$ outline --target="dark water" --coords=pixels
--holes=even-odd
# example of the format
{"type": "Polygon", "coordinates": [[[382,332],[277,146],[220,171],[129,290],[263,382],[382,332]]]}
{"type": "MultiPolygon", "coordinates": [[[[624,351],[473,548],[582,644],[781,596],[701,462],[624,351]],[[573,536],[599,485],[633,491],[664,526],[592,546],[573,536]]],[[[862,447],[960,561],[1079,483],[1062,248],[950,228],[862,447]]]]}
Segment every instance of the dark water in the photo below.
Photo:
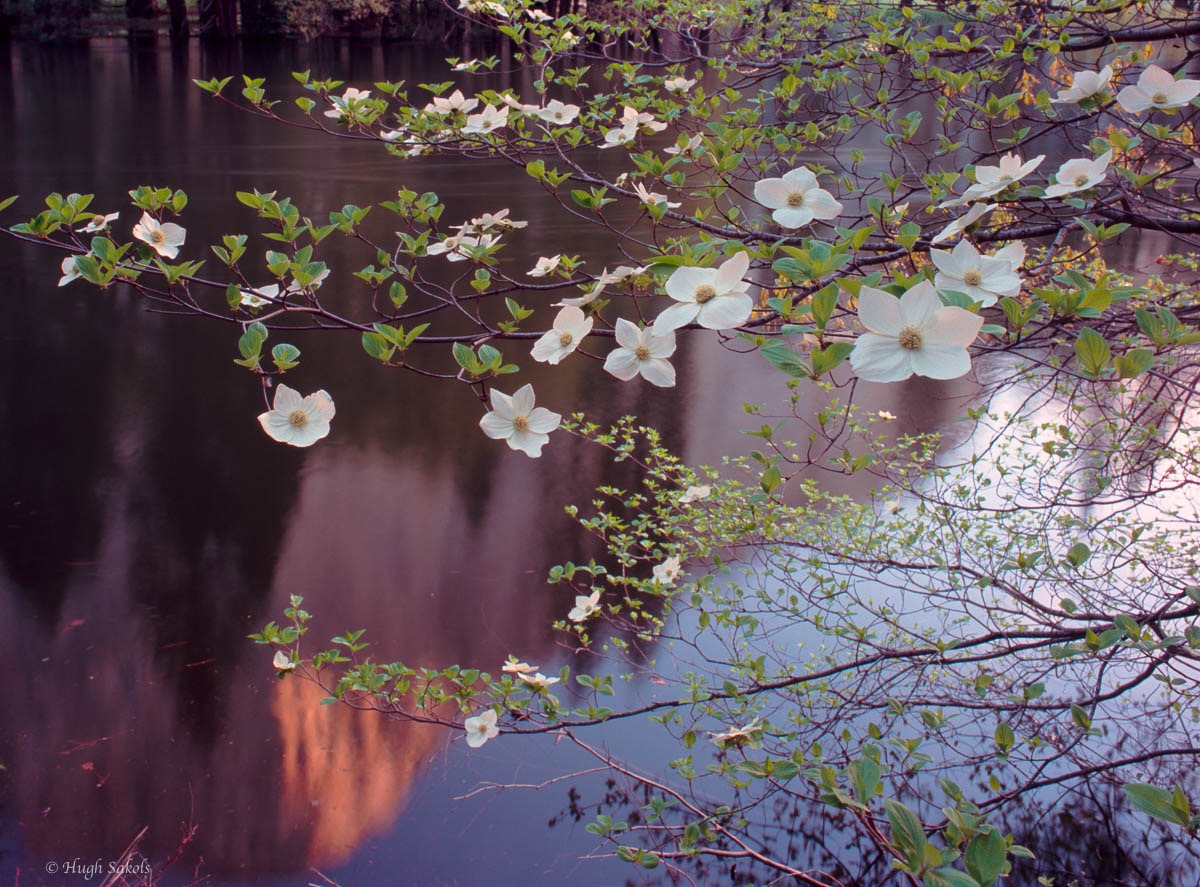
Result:
{"type": "MultiPolygon", "coordinates": [[[[544,582],[546,566],[596,553],[561,512],[614,474],[602,452],[559,434],[536,463],[479,433],[480,408],[461,386],[429,384],[370,364],[354,336],[295,337],[305,356],[290,385],[330,390],[338,409],[329,439],[300,452],[267,440],[254,418],[263,406],[257,381],[233,363],[237,331],[231,326],[156,313],[119,288],[57,287],[59,254],[6,239],[0,243],[4,322],[0,332],[0,664],[8,678],[0,689],[1,883],[81,883],[82,876],[46,875],[48,863],[111,861],[145,828],[139,849],[157,863],[176,851],[185,824],[197,829],[171,875],[187,881],[196,872],[227,884],[320,882],[314,869],[346,884],[617,883],[628,867],[608,861],[578,861],[596,845],[564,811],[569,785],[452,800],[487,780],[535,784],[587,763],[545,740],[494,742],[471,754],[446,733],[318,705],[319,694],[297,681],[276,681],[267,653],[244,639],[301,593],[314,613],[313,647],[346,628],[369,627],[375,655],[420,664],[460,663],[495,671],[509,652],[549,669],[564,660],[549,626],[573,601],[544,582]]],[[[232,198],[235,190],[278,190],[316,218],[343,204],[385,200],[403,186],[442,193],[450,222],[506,207],[530,227],[513,238],[513,265],[531,268],[535,256],[564,252],[615,260],[587,226],[570,227],[522,172],[500,165],[396,160],[375,146],[315,137],[225,109],[192,86],[192,79],[245,71],[287,87],[292,69],[358,82],[447,79],[438,55],[408,47],[343,42],[186,50],[98,41],[73,48],[0,47],[0,192],[24,195],[7,225],[33,214],[48,191],[96,193],[95,211],[123,211],[115,229],[124,233],[136,219],[125,192],[143,183],[187,190],[188,259],[225,232],[250,230],[254,216],[232,198]]],[[[652,418],[693,462],[746,448],[735,417],[776,378],[764,365],[732,376],[727,353],[709,343],[681,353],[677,393],[614,383],[594,361],[572,360],[550,373],[528,372],[543,404],[565,413],[585,407],[602,418],[631,412],[652,418]]],[[[330,240],[331,289],[370,259],[345,254],[330,240]]]]}

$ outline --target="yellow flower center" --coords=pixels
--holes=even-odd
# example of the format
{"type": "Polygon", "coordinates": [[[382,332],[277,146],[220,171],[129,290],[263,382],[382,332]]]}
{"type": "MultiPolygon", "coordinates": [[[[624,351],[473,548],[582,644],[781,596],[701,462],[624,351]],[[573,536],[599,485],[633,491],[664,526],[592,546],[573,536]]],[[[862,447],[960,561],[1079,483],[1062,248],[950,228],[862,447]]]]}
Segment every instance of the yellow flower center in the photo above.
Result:
{"type": "Polygon", "coordinates": [[[634,350],[636,358],[640,361],[645,361],[651,358],[650,348],[643,344],[639,344],[634,350]]]}
{"type": "Polygon", "coordinates": [[[1082,173],[1076,177],[1074,181],[1075,186],[1081,188],[1087,186],[1088,182],[1088,176],[1082,173]]]}
{"type": "Polygon", "coordinates": [[[151,231],[150,238],[153,243],[163,243],[166,238],[164,233],[161,228],[151,231]]]}
{"type": "Polygon", "coordinates": [[[803,192],[800,192],[789,192],[787,199],[787,203],[789,207],[799,207],[804,204],[805,196],[803,192]]]}
{"type": "Polygon", "coordinates": [[[296,408],[289,413],[288,420],[290,425],[297,428],[305,426],[309,420],[308,414],[302,409],[296,408]]]}
{"type": "Polygon", "coordinates": [[[519,432],[526,432],[529,428],[529,421],[527,416],[523,414],[517,414],[512,421],[514,431],[519,432]]]}
{"type": "Polygon", "coordinates": [[[970,269],[964,273],[963,278],[964,283],[969,286],[979,286],[982,280],[982,276],[980,271],[976,269],[970,269]]]}
{"type": "Polygon", "coordinates": [[[919,327],[911,325],[905,325],[898,331],[898,340],[901,347],[911,351],[918,350],[922,347],[923,341],[922,332],[919,327]]]}
{"type": "Polygon", "coordinates": [[[570,346],[574,339],[572,333],[568,331],[559,332],[558,340],[561,347],[566,347],[570,346]]]}
{"type": "Polygon", "coordinates": [[[1168,101],[1168,97],[1166,93],[1160,91],[1155,93],[1151,97],[1151,102],[1155,104],[1166,104],[1168,101]]]}
{"type": "Polygon", "coordinates": [[[698,304],[703,305],[717,296],[717,292],[713,286],[705,284],[696,288],[694,295],[694,301],[698,304]]]}
{"type": "Polygon", "coordinates": [[[562,111],[556,111],[554,114],[554,120],[562,120],[564,115],[562,111]]]}

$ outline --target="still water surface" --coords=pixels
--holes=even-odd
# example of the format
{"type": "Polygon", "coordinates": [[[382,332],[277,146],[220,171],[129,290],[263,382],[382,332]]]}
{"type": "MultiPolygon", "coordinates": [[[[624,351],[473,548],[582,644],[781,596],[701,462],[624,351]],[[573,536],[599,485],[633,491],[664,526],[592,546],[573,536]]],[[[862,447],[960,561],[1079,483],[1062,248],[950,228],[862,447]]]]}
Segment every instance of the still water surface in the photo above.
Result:
{"type": "MultiPolygon", "coordinates": [[[[112,859],[146,826],[141,850],[158,862],[176,849],[184,823],[198,830],[173,872],[183,880],[195,869],[220,884],[298,883],[318,869],[342,884],[618,883],[628,870],[612,861],[577,861],[596,844],[564,811],[568,786],[452,800],[485,780],[536,783],[584,764],[546,739],[492,744],[472,753],[445,733],[319,705],[301,682],[275,680],[266,652],[244,639],[301,593],[316,616],[314,643],[347,628],[368,627],[378,657],[496,669],[510,651],[551,671],[564,659],[548,626],[572,604],[543,581],[548,565],[597,553],[561,512],[613,475],[602,454],[560,434],[536,463],[478,432],[479,407],[458,385],[431,385],[370,365],[353,336],[295,340],[306,354],[292,385],[330,390],[339,408],[330,438],[310,450],[296,451],[267,440],[254,418],[262,408],[257,382],[234,364],[235,329],[152,312],[123,292],[57,286],[59,255],[8,240],[0,245],[5,305],[0,396],[0,661],[10,678],[0,690],[0,760],[5,766],[0,883],[60,883],[43,873],[50,861],[112,859]]],[[[404,186],[441,193],[451,221],[504,207],[531,225],[513,238],[514,264],[562,251],[615,260],[587,226],[570,227],[523,174],[506,166],[394,160],[374,146],[314,137],[222,108],[192,85],[192,78],[244,72],[287,86],[292,70],[307,69],[362,85],[377,80],[435,81],[448,76],[439,55],[407,47],[349,43],[170,49],[99,40],[73,48],[0,47],[0,193],[21,193],[27,215],[48,191],[96,193],[95,211],[122,211],[118,232],[137,220],[124,194],[141,183],[182,188],[189,193],[187,259],[226,232],[249,229],[253,215],[232,198],[235,190],[278,190],[316,218],[344,204],[385,200],[404,186]]],[[[681,352],[679,392],[616,384],[593,361],[571,360],[551,373],[529,373],[543,404],[565,413],[586,405],[599,419],[631,412],[652,418],[691,461],[745,448],[736,424],[741,405],[779,382],[765,364],[732,375],[728,355],[708,343],[681,352]]],[[[351,266],[332,241],[325,259],[336,273],[351,266]]]]}
{"type": "MultiPolygon", "coordinates": [[[[548,565],[598,554],[561,513],[599,483],[624,480],[598,451],[559,434],[536,463],[478,432],[479,407],[459,386],[430,384],[370,364],[354,336],[296,339],[306,357],[291,384],[304,391],[325,387],[338,403],[331,436],[309,451],[271,443],[254,419],[263,406],[256,381],[234,364],[235,329],[149,311],[119,289],[103,294],[79,282],[59,290],[57,252],[0,240],[0,286],[5,303],[0,367],[0,664],[8,678],[0,687],[0,884],[82,883],[81,878],[46,875],[49,862],[112,860],[146,827],[140,849],[158,863],[175,851],[187,823],[197,832],[170,873],[183,883],[197,873],[223,885],[323,883],[317,870],[340,884],[617,884],[628,876],[627,865],[579,858],[598,848],[569,811],[569,786],[595,797],[605,786],[595,778],[455,800],[486,781],[536,784],[590,763],[547,738],[495,742],[473,753],[445,732],[318,705],[318,696],[298,681],[275,679],[268,654],[245,639],[301,593],[314,613],[313,644],[347,628],[367,627],[378,657],[496,669],[510,652],[551,672],[566,659],[548,625],[570,608],[570,597],[543,582],[548,565]]],[[[589,227],[568,221],[521,172],[504,166],[390,158],[377,146],[320,138],[225,109],[192,86],[192,79],[246,72],[286,87],[296,69],[361,85],[382,79],[424,82],[451,79],[438,53],[405,46],[347,42],[187,48],[185,52],[112,40],[72,48],[0,47],[0,195],[20,192],[26,215],[49,190],[96,193],[95,211],[122,210],[121,233],[137,218],[124,195],[141,183],[185,189],[190,259],[222,234],[251,228],[252,214],[233,199],[235,190],[279,190],[316,219],[344,204],[386,200],[403,186],[440,193],[450,222],[506,207],[530,226],[511,237],[513,268],[529,268],[538,254],[584,253],[600,265],[619,260],[589,227]]],[[[697,336],[676,358],[681,386],[674,393],[615,383],[594,362],[576,358],[549,372],[525,369],[543,404],[566,414],[584,406],[599,420],[632,412],[655,422],[685,459],[696,464],[744,450],[742,402],[782,398],[780,379],[764,362],[732,356],[697,336]]],[[[957,414],[963,383],[891,408],[905,428],[942,426],[957,414]]],[[[347,277],[355,261],[332,241],[324,260],[347,277]]]]}

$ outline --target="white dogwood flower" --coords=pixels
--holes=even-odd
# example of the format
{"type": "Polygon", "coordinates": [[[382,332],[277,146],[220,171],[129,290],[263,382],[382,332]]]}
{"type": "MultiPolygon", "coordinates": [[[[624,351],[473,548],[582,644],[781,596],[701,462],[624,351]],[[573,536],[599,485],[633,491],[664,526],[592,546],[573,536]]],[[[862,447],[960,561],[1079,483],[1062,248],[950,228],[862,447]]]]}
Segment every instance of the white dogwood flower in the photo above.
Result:
{"type": "Polygon", "coordinates": [[[259,415],[258,420],[266,433],[274,440],[298,447],[308,447],[329,434],[331,421],[335,414],[335,405],[328,393],[323,390],[319,390],[307,396],[303,396],[286,385],[280,384],[276,389],[272,409],[259,415]]]}
{"type": "Polygon", "coordinates": [[[141,220],[133,226],[132,232],[134,237],[148,244],[161,256],[168,258],[176,258],[180,247],[184,244],[186,237],[186,229],[174,223],[161,223],[147,212],[144,211],[141,220]]]}
{"type": "Polygon", "coordinates": [[[754,185],[754,197],[757,202],[773,210],[772,217],[782,227],[795,228],[811,224],[815,220],[828,220],[836,218],[843,211],[843,205],[827,191],[819,187],[815,173],[802,166],[785,173],[782,177],[761,179],[754,185]]]}
{"type": "Polygon", "coordinates": [[[464,728],[466,732],[466,740],[469,747],[478,748],[482,746],[489,740],[499,735],[499,730],[497,726],[497,716],[494,710],[488,709],[477,716],[468,718],[464,722],[464,728]]]}
{"type": "Polygon", "coordinates": [[[749,267],[749,255],[743,250],[714,269],[688,266],[678,268],[666,282],[665,292],[678,303],[666,309],[657,317],[653,326],[654,335],[663,336],[694,321],[707,329],[722,330],[735,328],[748,320],[753,309],[753,302],[746,290],[748,285],[742,279],[749,267]]]}
{"type": "Polygon", "coordinates": [[[433,97],[430,103],[423,108],[427,112],[442,115],[452,114],[456,112],[467,114],[479,105],[479,99],[472,97],[467,97],[457,88],[450,95],[445,97],[437,96],[433,97]]]}
{"type": "Polygon", "coordinates": [[[676,348],[674,331],[662,336],[656,336],[650,328],[640,329],[631,322],[623,318],[616,320],[615,336],[619,346],[607,355],[604,365],[605,370],[619,379],[629,381],[639,374],[650,383],[659,387],[674,387],[676,380],[675,369],[667,359],[673,354],[676,348]]]}
{"type": "Polygon", "coordinates": [[[932,284],[923,280],[911,288],[899,299],[884,291],[866,286],[861,288],[858,298],[859,322],[869,331],[859,336],[850,355],[850,363],[856,375],[865,380],[880,382],[900,381],[914,374],[937,379],[954,379],[970,371],[970,357],[966,349],[976,337],[983,323],[982,317],[960,308],[943,306],[932,284]]]}
{"type": "Polygon", "coordinates": [[[542,448],[548,441],[549,433],[558,428],[561,422],[561,415],[540,407],[535,407],[535,395],[532,385],[527,384],[510,396],[493,388],[490,393],[492,408],[480,421],[480,427],[489,438],[505,440],[509,447],[523,452],[531,458],[540,458],[542,448]]]}
{"type": "Polygon", "coordinates": [[[501,108],[490,105],[485,105],[482,113],[469,115],[465,125],[462,129],[463,134],[487,134],[507,126],[508,107],[501,108]]]}
{"type": "Polygon", "coordinates": [[[273,660],[273,667],[278,671],[282,673],[294,671],[296,667],[289,654],[283,650],[277,650],[274,655],[273,660]]]}
{"type": "Polygon", "coordinates": [[[502,667],[502,672],[514,674],[522,674],[534,672],[538,671],[538,666],[530,664],[526,662],[517,660],[515,656],[510,655],[502,667]]]}
{"type": "Polygon", "coordinates": [[[350,116],[360,103],[370,98],[371,94],[370,90],[362,90],[352,87],[348,87],[341,97],[329,96],[333,108],[324,112],[325,116],[340,120],[350,116]]]}
{"type": "Polygon", "coordinates": [[[61,269],[62,275],[58,283],[59,288],[63,286],[82,276],[75,262],[75,257],[72,255],[64,258],[61,263],[61,269]]]}
{"type": "Polygon", "coordinates": [[[1058,197],[1095,187],[1105,179],[1113,152],[1111,148],[1098,158],[1092,159],[1080,158],[1069,160],[1062,164],[1054,176],[1054,183],[1047,186],[1045,190],[1045,197],[1058,197]]]}
{"type": "Polygon", "coordinates": [[[652,573],[654,580],[664,585],[669,586],[673,585],[677,580],[682,570],[681,561],[678,556],[672,556],[667,559],[653,568],[652,573]]]}
{"type": "Polygon", "coordinates": [[[951,252],[935,249],[930,250],[930,257],[937,270],[934,280],[934,287],[940,291],[959,291],[986,307],[996,304],[1000,296],[1016,296],[1020,289],[1021,281],[1010,262],[992,257],[981,255],[977,249],[964,239],[958,243],[951,252]]]}
{"type": "Polygon", "coordinates": [[[677,94],[683,94],[698,82],[696,79],[690,79],[682,77],[673,77],[664,80],[663,87],[669,92],[677,94]]]}
{"type": "Polygon", "coordinates": [[[580,112],[580,106],[573,104],[567,104],[555,99],[547,102],[545,106],[534,111],[537,117],[543,121],[555,125],[569,125],[577,118],[580,112]]]}
{"type": "Polygon", "coordinates": [[[931,239],[931,244],[935,244],[951,238],[961,233],[981,219],[986,214],[997,208],[998,204],[974,204],[966,214],[950,223],[931,239]]]}
{"type": "Polygon", "coordinates": [[[634,122],[629,122],[619,127],[608,130],[604,133],[604,144],[600,147],[604,149],[626,145],[633,141],[637,134],[637,124],[634,122]]]}
{"type": "Polygon", "coordinates": [[[975,182],[959,197],[940,204],[944,208],[958,206],[973,201],[993,196],[1003,191],[1011,185],[1018,182],[1038,167],[1045,158],[1044,154],[1027,161],[1022,161],[1021,157],[1013,151],[1001,157],[997,166],[975,166],[975,182]]]}
{"type": "Polygon", "coordinates": [[[549,677],[539,672],[532,674],[523,672],[516,675],[519,679],[531,687],[537,690],[544,689],[560,681],[560,677],[549,677]]]}
{"type": "Polygon", "coordinates": [[[552,273],[558,266],[561,261],[561,254],[557,254],[551,257],[539,257],[534,268],[527,272],[528,276],[533,277],[543,277],[552,273]]]}
{"type": "Polygon", "coordinates": [[[711,487],[708,485],[701,485],[697,486],[688,486],[685,492],[678,500],[679,504],[691,504],[708,498],[711,493],[711,487]]]}
{"type": "Polygon", "coordinates": [[[703,138],[701,135],[696,135],[689,138],[681,144],[677,144],[671,147],[665,148],[665,153],[676,156],[680,155],[691,154],[703,144],[703,138]]]}
{"type": "Polygon", "coordinates": [[[583,622],[600,609],[599,603],[601,591],[597,590],[588,596],[584,596],[580,595],[575,597],[575,606],[568,612],[568,619],[575,622],[583,622]]]}
{"type": "Polygon", "coordinates": [[[650,192],[645,186],[640,183],[635,183],[633,188],[640,201],[647,206],[653,206],[661,204],[665,204],[666,208],[670,209],[679,207],[681,204],[677,202],[669,202],[667,195],[656,192],[650,192]]]}
{"type": "Polygon", "coordinates": [[[116,220],[119,216],[119,212],[102,215],[98,214],[92,216],[91,219],[85,227],[81,229],[84,233],[96,233],[101,231],[108,227],[111,222],[116,220]]]}
{"type": "Polygon", "coordinates": [[[565,305],[556,316],[552,328],[540,337],[533,346],[531,356],[534,360],[552,365],[556,365],[564,358],[577,349],[580,343],[592,330],[594,319],[585,315],[579,307],[565,305]]]}
{"type": "Polygon", "coordinates": [[[1138,113],[1153,109],[1172,109],[1187,106],[1200,94],[1200,80],[1182,79],[1176,80],[1171,73],[1156,65],[1150,65],[1141,74],[1136,84],[1124,87],[1116,96],[1117,103],[1124,110],[1131,113],[1138,113]]]}
{"type": "Polygon", "coordinates": [[[1098,72],[1085,70],[1073,73],[1071,86],[1058,92],[1056,98],[1052,99],[1050,103],[1077,103],[1107,90],[1114,73],[1112,67],[1107,65],[1098,72]]]}

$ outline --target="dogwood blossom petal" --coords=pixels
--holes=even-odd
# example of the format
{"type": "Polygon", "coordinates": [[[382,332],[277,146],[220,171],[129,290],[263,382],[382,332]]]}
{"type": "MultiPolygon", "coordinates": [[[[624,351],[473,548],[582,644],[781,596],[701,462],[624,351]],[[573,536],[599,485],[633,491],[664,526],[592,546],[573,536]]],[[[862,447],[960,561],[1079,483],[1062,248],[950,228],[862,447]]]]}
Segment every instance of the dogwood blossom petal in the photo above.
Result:
{"type": "Polygon", "coordinates": [[[545,333],[534,345],[530,356],[535,360],[555,365],[577,348],[584,337],[590,333],[595,319],[586,316],[579,307],[565,306],[559,312],[554,321],[553,328],[545,333]]]}
{"type": "Polygon", "coordinates": [[[983,323],[982,317],[960,308],[943,306],[931,282],[922,281],[904,293],[894,306],[888,306],[883,298],[887,293],[864,286],[859,297],[859,322],[870,331],[859,336],[850,355],[851,366],[860,378],[881,382],[899,381],[915,374],[938,379],[957,378],[970,370],[970,359],[966,349],[978,333],[983,323]]]}
{"type": "Polygon", "coordinates": [[[298,447],[307,447],[329,435],[330,423],[336,412],[334,402],[324,389],[304,397],[283,383],[276,388],[272,409],[259,415],[258,419],[265,432],[274,440],[298,447]]]}
{"type": "Polygon", "coordinates": [[[493,388],[490,393],[492,410],[480,419],[480,427],[489,438],[505,440],[510,448],[524,452],[531,458],[540,458],[542,448],[548,441],[548,435],[560,426],[561,415],[545,409],[535,407],[535,396],[532,386],[527,384],[510,396],[493,388]]]}
{"type": "Polygon", "coordinates": [[[469,747],[476,748],[483,746],[487,741],[499,735],[499,730],[497,726],[497,716],[495,712],[489,709],[474,717],[468,718],[464,721],[464,728],[466,732],[466,740],[469,747]]]}

